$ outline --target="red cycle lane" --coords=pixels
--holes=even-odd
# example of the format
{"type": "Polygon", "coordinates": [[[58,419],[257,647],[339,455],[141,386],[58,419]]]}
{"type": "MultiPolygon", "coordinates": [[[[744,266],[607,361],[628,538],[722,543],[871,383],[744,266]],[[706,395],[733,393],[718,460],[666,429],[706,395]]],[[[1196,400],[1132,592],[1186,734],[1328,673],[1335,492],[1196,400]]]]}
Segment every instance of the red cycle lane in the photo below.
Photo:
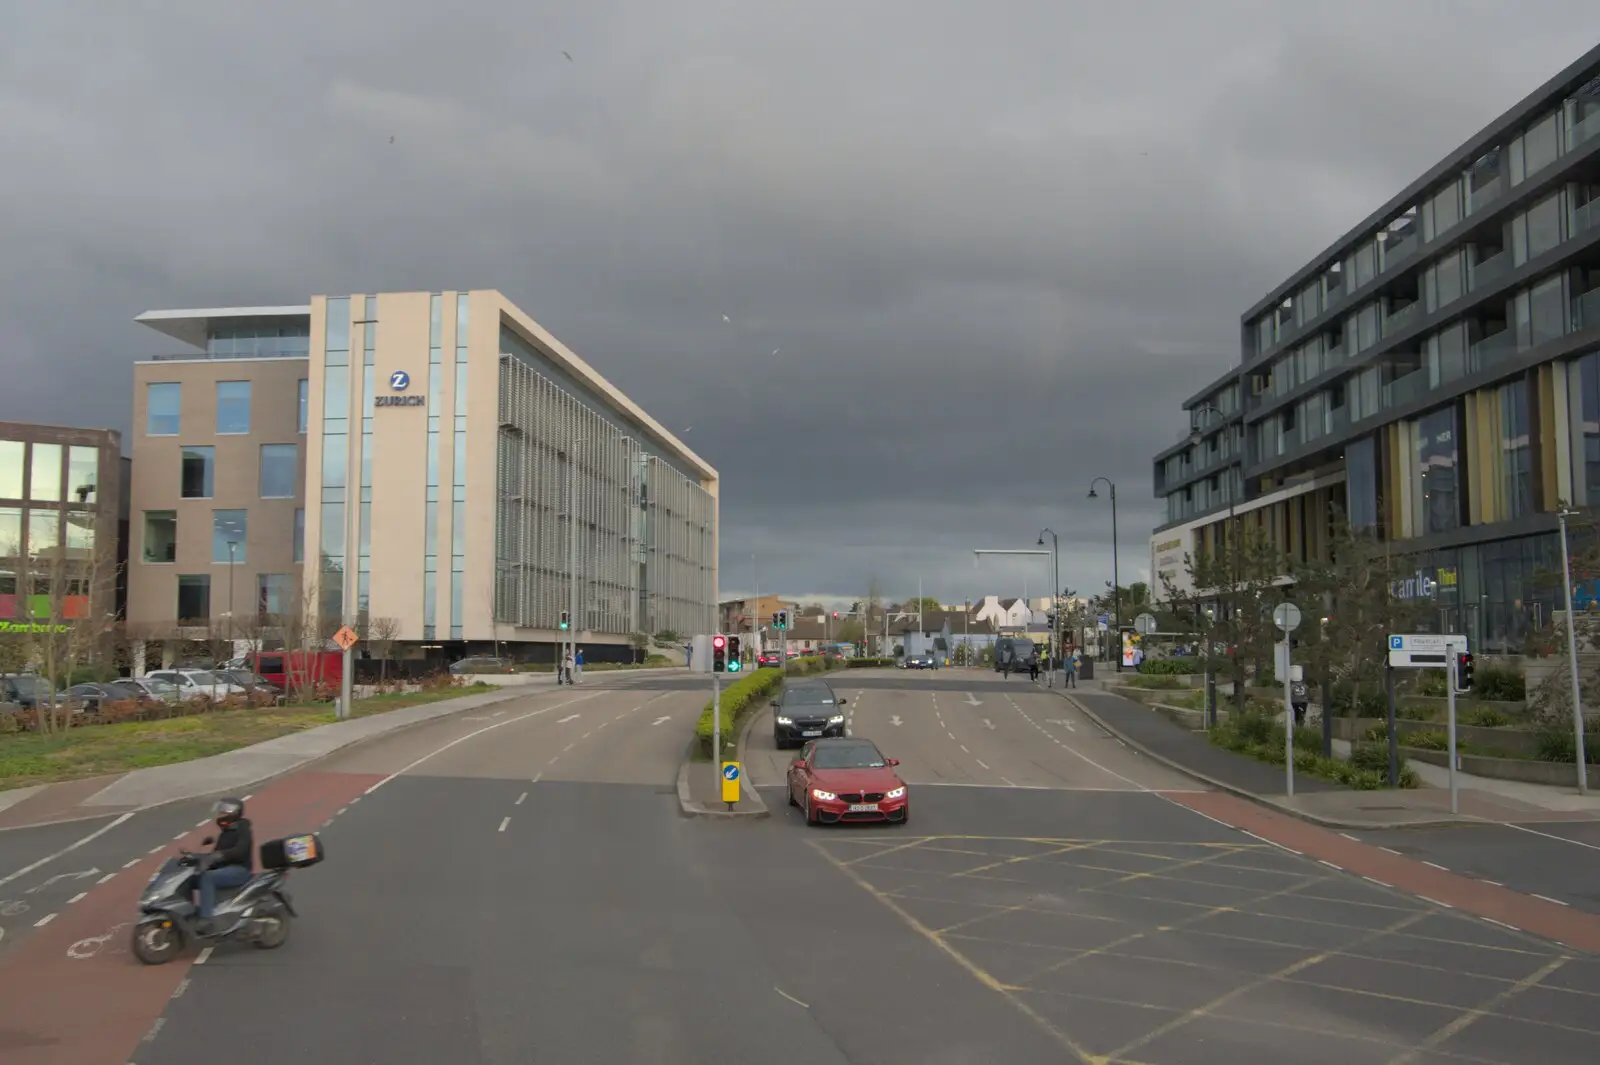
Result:
{"type": "MultiPolygon", "coordinates": [[[[13,952],[0,967],[0,1060],[9,1065],[119,1065],[138,1060],[137,1048],[187,976],[197,954],[192,948],[181,958],[157,968],[140,964],[128,950],[138,899],[157,865],[178,848],[196,849],[207,830],[201,826],[129,868],[66,909],[13,952]]],[[[381,779],[382,775],[304,772],[271,784],[254,795],[247,808],[258,841],[313,830],[381,779]]]]}
{"type": "Polygon", "coordinates": [[[1283,814],[1273,812],[1240,798],[1221,792],[1162,793],[1168,800],[1278,845],[1423,898],[1585,951],[1600,952],[1600,916],[1564,907],[1493,884],[1441,870],[1283,814]]]}

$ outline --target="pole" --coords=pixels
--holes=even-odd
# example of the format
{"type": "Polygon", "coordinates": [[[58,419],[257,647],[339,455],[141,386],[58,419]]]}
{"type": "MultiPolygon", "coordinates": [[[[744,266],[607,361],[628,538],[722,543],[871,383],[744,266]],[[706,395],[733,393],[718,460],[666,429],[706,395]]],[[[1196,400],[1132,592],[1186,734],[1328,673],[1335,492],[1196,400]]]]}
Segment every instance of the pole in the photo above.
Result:
{"type": "Polygon", "coordinates": [[[752,653],[760,653],[759,622],[760,594],[756,562],[756,553],[751,553],[752,581],[755,595],[751,621],[751,647],[752,653]]]}
{"type": "Polygon", "coordinates": [[[232,659],[235,640],[235,583],[236,549],[237,541],[228,540],[229,556],[229,641],[230,645],[229,658],[232,659]]]}
{"type": "Polygon", "coordinates": [[[1285,744],[1286,766],[1286,794],[1290,797],[1294,797],[1294,718],[1292,702],[1292,668],[1286,667],[1291,658],[1292,650],[1290,639],[1291,634],[1286,628],[1283,639],[1284,651],[1283,660],[1286,664],[1283,680],[1286,740],[1285,744]]]}
{"type": "Polygon", "coordinates": [[[1121,673],[1122,667],[1121,629],[1120,620],[1120,593],[1119,554],[1118,550],[1116,485],[1108,480],[1110,487],[1110,494],[1113,540],[1113,552],[1114,628],[1118,635],[1118,644],[1115,649],[1116,663],[1116,670],[1121,673]]]}
{"type": "Polygon", "coordinates": [[[722,750],[722,741],[720,723],[720,675],[713,671],[713,747],[711,761],[715,785],[720,789],[722,750]]]}
{"type": "Polygon", "coordinates": [[[1457,767],[1458,763],[1457,742],[1457,712],[1456,697],[1459,657],[1458,652],[1452,650],[1449,654],[1449,661],[1447,669],[1448,688],[1447,697],[1447,714],[1450,806],[1451,814],[1459,814],[1457,767]]]}
{"type": "Polygon", "coordinates": [[[1386,665],[1385,670],[1387,705],[1387,727],[1389,763],[1388,782],[1391,788],[1398,787],[1398,743],[1396,725],[1395,677],[1393,668],[1386,665]]]}
{"type": "Polygon", "coordinates": [[[1568,509],[1563,505],[1559,512],[1560,532],[1567,618],[1569,663],[1570,667],[1575,737],[1575,748],[1578,790],[1580,794],[1588,794],[1584,726],[1576,642],[1576,622],[1573,603],[1567,531],[1568,509]]]}

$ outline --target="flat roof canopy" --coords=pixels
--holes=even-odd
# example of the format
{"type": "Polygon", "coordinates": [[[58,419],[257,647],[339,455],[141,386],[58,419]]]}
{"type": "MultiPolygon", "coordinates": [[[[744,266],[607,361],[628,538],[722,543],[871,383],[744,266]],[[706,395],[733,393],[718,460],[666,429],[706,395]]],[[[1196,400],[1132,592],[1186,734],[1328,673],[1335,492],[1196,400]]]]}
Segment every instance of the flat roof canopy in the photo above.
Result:
{"type": "Polygon", "coordinates": [[[138,315],[134,320],[155,330],[196,348],[205,349],[212,322],[280,318],[303,318],[309,320],[311,309],[309,305],[297,306],[217,308],[205,309],[151,310],[138,315]]]}

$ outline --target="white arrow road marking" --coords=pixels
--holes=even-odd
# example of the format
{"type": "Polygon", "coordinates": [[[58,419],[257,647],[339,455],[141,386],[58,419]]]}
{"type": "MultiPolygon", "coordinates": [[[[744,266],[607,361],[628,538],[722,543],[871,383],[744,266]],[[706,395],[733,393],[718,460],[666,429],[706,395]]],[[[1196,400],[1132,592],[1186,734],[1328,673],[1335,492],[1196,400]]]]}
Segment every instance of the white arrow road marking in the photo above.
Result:
{"type": "Polygon", "coordinates": [[[982,705],[981,701],[976,699],[973,693],[969,692],[965,694],[967,697],[965,701],[968,705],[977,706],[982,705]]]}
{"type": "Polygon", "coordinates": [[[995,726],[990,719],[984,718],[982,720],[985,727],[991,730],[995,730],[995,726]]]}
{"type": "Polygon", "coordinates": [[[655,720],[652,724],[658,726],[671,720],[669,715],[663,715],[655,720]]]}
{"type": "Polygon", "coordinates": [[[4,885],[33,871],[95,839],[133,817],[133,811],[122,814],[109,823],[60,850],[37,860],[26,866],[0,878],[0,885],[4,885]]]}
{"type": "Polygon", "coordinates": [[[1058,725],[1066,727],[1070,731],[1076,731],[1072,721],[1067,719],[1047,719],[1048,724],[1058,725]]]}
{"type": "Polygon", "coordinates": [[[897,715],[891,715],[890,724],[897,727],[902,724],[902,719],[897,715]]]}
{"type": "Polygon", "coordinates": [[[579,718],[581,714],[575,713],[556,721],[558,723],[562,724],[570,722],[579,718]]]}
{"type": "Polygon", "coordinates": [[[29,889],[27,893],[36,893],[50,887],[59,881],[66,880],[77,880],[100,875],[100,871],[97,867],[79,872],[58,874],[33,888],[29,889]]]}

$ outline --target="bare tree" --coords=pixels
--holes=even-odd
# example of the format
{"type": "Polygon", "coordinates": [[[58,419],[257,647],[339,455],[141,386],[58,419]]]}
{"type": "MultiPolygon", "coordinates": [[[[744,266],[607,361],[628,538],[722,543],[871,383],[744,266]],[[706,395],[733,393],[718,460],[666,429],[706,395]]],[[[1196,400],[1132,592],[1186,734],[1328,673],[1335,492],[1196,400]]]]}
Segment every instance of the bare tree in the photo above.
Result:
{"type": "Polygon", "coordinates": [[[285,649],[285,685],[294,701],[304,701],[314,689],[315,675],[309,667],[310,656],[306,653],[314,648],[320,649],[323,643],[320,633],[319,614],[317,607],[317,588],[314,580],[309,580],[282,604],[283,610],[271,617],[272,626],[280,633],[285,649]]]}
{"type": "Polygon", "coordinates": [[[386,673],[387,663],[392,654],[394,643],[399,639],[402,629],[400,619],[386,616],[368,617],[366,637],[372,652],[380,658],[380,687],[386,683],[386,673]]]}
{"type": "MultiPolygon", "coordinates": [[[[33,619],[35,647],[42,661],[42,672],[54,689],[70,685],[80,668],[93,665],[109,669],[113,638],[119,623],[114,611],[106,609],[113,603],[119,570],[113,538],[94,536],[93,515],[68,514],[66,541],[34,561],[35,568],[42,562],[48,588],[46,617],[33,619]],[[87,524],[74,525],[74,518],[87,524]]],[[[49,732],[67,727],[70,708],[57,702],[52,694],[47,708],[41,708],[39,729],[49,732]]]]}

